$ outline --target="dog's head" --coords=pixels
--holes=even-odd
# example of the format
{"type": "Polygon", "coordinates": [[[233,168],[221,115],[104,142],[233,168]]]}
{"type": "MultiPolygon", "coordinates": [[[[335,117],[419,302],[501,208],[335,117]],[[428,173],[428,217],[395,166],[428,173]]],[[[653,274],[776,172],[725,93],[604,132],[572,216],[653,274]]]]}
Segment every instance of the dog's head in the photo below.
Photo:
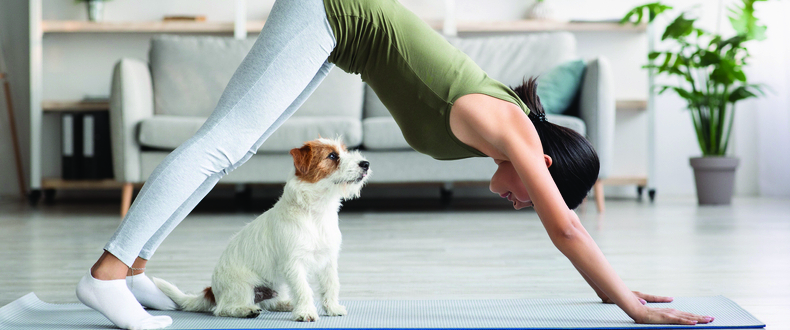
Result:
{"type": "Polygon", "coordinates": [[[318,190],[337,190],[344,199],[348,199],[358,197],[361,189],[371,172],[368,161],[357,151],[348,151],[344,145],[337,140],[321,139],[306,142],[302,147],[292,149],[290,153],[294,159],[295,173],[297,179],[303,182],[314,184],[318,190]]]}

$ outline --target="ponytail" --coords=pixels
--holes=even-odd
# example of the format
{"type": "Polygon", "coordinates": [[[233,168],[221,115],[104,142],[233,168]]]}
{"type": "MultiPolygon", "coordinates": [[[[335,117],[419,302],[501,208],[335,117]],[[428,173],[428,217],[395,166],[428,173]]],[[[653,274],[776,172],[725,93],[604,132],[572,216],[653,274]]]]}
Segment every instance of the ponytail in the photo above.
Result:
{"type": "Polygon", "coordinates": [[[527,80],[524,80],[521,86],[514,88],[513,89],[518,96],[525,104],[529,110],[528,117],[532,120],[533,124],[537,122],[544,123],[542,122],[547,122],[544,108],[543,107],[537,94],[537,77],[531,77],[527,80]]]}
{"type": "Polygon", "coordinates": [[[520,86],[512,88],[529,109],[529,117],[539,136],[544,153],[552,158],[552,165],[548,168],[551,175],[569,209],[575,209],[584,199],[597,180],[600,168],[600,164],[596,151],[587,139],[572,129],[557,125],[547,121],[545,111],[537,94],[537,81],[536,77],[531,77],[520,86]]]}

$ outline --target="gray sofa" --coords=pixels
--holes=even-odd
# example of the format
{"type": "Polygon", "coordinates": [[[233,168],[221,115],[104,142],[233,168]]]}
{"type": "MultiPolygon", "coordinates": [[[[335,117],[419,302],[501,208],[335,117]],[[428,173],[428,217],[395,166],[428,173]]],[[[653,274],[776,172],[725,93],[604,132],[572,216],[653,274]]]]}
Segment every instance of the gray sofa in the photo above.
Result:
{"type": "MultiPolygon", "coordinates": [[[[234,71],[252,45],[254,39],[240,40],[219,37],[171,36],[164,35],[152,39],[148,62],[129,58],[121,59],[114,68],[110,103],[113,163],[116,180],[131,184],[144,182],[168,153],[195,133],[211,112],[234,71]]],[[[375,169],[369,183],[441,183],[448,187],[457,182],[488,182],[496,167],[492,159],[476,158],[453,161],[438,161],[416,152],[409,147],[392,118],[373,92],[356,76],[335,68],[315,92],[294,115],[263,144],[256,155],[245,164],[223,178],[223,183],[284,183],[293,166],[289,150],[317,137],[342,137],[349,148],[360,147],[375,169]]],[[[563,62],[577,58],[575,38],[569,33],[546,33],[542,34],[456,38],[449,41],[466,53],[492,77],[510,86],[518,85],[525,76],[537,75],[563,62]]],[[[589,59],[575,107],[571,112],[579,116],[548,115],[549,121],[572,128],[587,136],[597,150],[601,161],[601,178],[606,178],[611,167],[615,103],[609,65],[603,58],[589,59]]]]}

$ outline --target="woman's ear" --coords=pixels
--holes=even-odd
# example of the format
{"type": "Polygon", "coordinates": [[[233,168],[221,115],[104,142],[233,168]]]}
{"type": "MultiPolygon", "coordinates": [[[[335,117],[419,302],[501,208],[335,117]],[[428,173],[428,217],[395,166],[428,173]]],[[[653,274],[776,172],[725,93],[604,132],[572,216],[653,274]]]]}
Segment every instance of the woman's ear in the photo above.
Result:
{"type": "Polygon", "coordinates": [[[544,153],[544,158],[547,168],[549,168],[553,163],[552,159],[549,155],[545,155],[544,153]]]}

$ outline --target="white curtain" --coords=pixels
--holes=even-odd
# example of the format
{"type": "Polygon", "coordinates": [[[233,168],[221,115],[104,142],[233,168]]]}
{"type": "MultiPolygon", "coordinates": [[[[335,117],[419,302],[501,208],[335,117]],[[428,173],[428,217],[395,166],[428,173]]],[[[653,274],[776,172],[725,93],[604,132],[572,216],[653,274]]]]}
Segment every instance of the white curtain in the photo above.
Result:
{"type": "Polygon", "coordinates": [[[790,197],[790,23],[787,16],[790,11],[790,1],[770,1],[765,3],[759,3],[756,14],[768,28],[766,41],[756,43],[749,48],[752,55],[749,66],[754,66],[754,71],[750,70],[749,76],[750,82],[761,82],[768,86],[767,95],[749,104],[754,109],[742,109],[757,116],[757,160],[759,188],[760,195],[790,197]]]}

